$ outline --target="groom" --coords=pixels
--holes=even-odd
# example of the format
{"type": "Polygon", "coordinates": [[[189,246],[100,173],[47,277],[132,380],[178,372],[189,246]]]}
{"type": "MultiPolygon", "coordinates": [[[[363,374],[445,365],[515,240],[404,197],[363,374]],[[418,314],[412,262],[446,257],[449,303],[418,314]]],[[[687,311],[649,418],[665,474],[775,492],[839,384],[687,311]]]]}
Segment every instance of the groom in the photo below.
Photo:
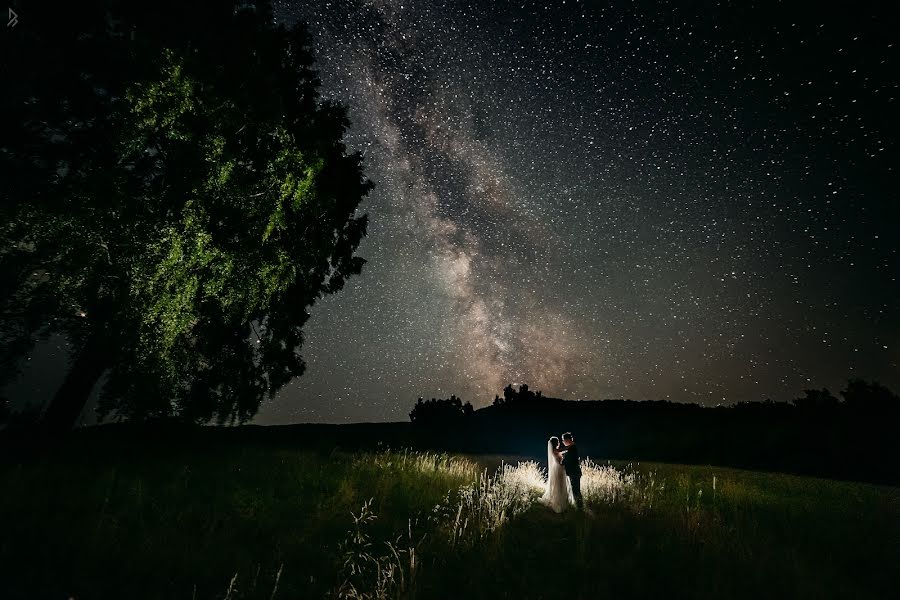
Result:
{"type": "Polygon", "coordinates": [[[572,432],[567,432],[562,435],[562,440],[565,447],[562,451],[563,453],[563,466],[570,481],[573,495],[576,505],[579,509],[583,509],[583,501],[580,486],[581,473],[578,450],[572,432]]]}

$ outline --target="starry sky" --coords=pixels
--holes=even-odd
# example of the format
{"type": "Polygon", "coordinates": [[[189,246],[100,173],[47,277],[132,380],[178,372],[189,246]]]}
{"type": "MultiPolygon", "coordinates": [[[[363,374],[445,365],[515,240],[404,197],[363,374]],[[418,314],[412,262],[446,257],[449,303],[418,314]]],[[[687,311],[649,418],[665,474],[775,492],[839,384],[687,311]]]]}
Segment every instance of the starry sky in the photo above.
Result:
{"type": "Polygon", "coordinates": [[[405,420],[415,398],[456,395],[483,407],[510,382],[566,399],[647,398],[714,404],[770,398],[787,401],[811,386],[839,391],[848,377],[872,378],[900,391],[900,265],[898,259],[898,22],[889,12],[854,2],[836,10],[823,3],[650,2],[359,0],[276,0],[276,18],[286,24],[308,22],[324,94],[348,106],[348,148],[364,152],[366,173],[377,185],[363,205],[371,225],[359,252],[369,263],[342,291],[317,303],[305,331],[307,372],[260,409],[256,423],[375,421],[405,420]]]}
{"type": "Polygon", "coordinates": [[[359,253],[369,261],[361,277],[313,308],[304,351],[309,371],[261,410],[256,422],[402,420],[417,397],[460,395],[477,406],[487,405],[506,383],[522,383],[561,398],[659,398],[708,404],[795,397],[809,386],[840,390],[847,377],[860,376],[900,389],[900,329],[897,167],[897,22],[888,14],[854,5],[841,11],[780,4],[556,1],[436,2],[427,0],[276,2],[276,18],[289,24],[300,18],[310,26],[325,96],[346,103],[352,123],[347,145],[364,153],[367,173],[378,185],[365,204],[372,225],[359,253]]]}

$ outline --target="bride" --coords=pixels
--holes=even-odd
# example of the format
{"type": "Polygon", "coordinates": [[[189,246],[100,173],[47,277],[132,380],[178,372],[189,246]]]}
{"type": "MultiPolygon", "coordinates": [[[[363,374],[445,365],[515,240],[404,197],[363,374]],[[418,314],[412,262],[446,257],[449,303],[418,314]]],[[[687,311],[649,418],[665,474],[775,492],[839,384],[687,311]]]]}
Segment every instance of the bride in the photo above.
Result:
{"type": "Polygon", "coordinates": [[[549,438],[547,447],[548,459],[548,478],[546,490],[541,501],[558,513],[563,512],[569,506],[569,494],[567,477],[562,463],[563,455],[560,449],[560,441],[556,436],[549,438]]]}

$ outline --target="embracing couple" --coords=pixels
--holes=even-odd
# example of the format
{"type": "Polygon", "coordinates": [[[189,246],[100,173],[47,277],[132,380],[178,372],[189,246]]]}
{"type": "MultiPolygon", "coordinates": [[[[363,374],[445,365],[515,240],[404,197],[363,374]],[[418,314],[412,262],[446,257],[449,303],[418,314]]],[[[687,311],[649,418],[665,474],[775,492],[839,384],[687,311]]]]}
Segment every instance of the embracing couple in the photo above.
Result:
{"type": "Polygon", "coordinates": [[[562,435],[562,444],[555,435],[548,440],[548,476],[547,487],[542,501],[553,509],[556,513],[563,512],[573,502],[579,509],[583,508],[583,503],[580,486],[581,473],[578,449],[575,443],[572,433],[567,432],[562,435]]]}

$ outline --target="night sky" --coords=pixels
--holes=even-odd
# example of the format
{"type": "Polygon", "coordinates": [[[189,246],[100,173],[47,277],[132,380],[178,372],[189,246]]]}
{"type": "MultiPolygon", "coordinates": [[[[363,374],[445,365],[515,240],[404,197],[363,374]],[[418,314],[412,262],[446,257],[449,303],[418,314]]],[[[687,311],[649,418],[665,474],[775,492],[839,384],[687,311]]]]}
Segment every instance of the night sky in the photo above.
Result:
{"type": "Polygon", "coordinates": [[[853,5],[841,13],[773,5],[604,2],[436,2],[407,0],[363,2],[278,2],[279,19],[308,21],[326,94],[347,104],[353,126],[348,145],[365,152],[367,173],[378,185],[365,205],[372,225],[359,253],[370,262],[345,290],[314,307],[304,351],[309,371],[260,412],[258,422],[404,419],[416,397],[459,395],[477,406],[488,404],[506,383],[522,383],[562,398],[664,398],[708,404],[795,397],[806,387],[828,386],[836,393],[850,375],[876,379],[900,389],[900,324],[897,189],[897,21],[853,5]]]}
{"type": "Polygon", "coordinates": [[[370,214],[370,232],[358,251],[369,263],[341,292],[314,305],[306,331],[307,372],[263,407],[255,422],[403,420],[417,397],[458,395],[478,407],[487,404],[509,383],[526,383],[548,395],[570,399],[649,398],[712,404],[764,399],[789,400],[808,387],[828,387],[837,394],[849,376],[874,379],[900,390],[900,291],[898,255],[898,61],[895,18],[850,2],[839,13],[820,4],[794,8],[773,3],[557,2],[313,1],[276,1],[276,17],[289,24],[300,18],[309,24],[325,96],[347,104],[352,125],[347,147],[364,152],[367,175],[377,184],[362,208],[370,214]]]}

